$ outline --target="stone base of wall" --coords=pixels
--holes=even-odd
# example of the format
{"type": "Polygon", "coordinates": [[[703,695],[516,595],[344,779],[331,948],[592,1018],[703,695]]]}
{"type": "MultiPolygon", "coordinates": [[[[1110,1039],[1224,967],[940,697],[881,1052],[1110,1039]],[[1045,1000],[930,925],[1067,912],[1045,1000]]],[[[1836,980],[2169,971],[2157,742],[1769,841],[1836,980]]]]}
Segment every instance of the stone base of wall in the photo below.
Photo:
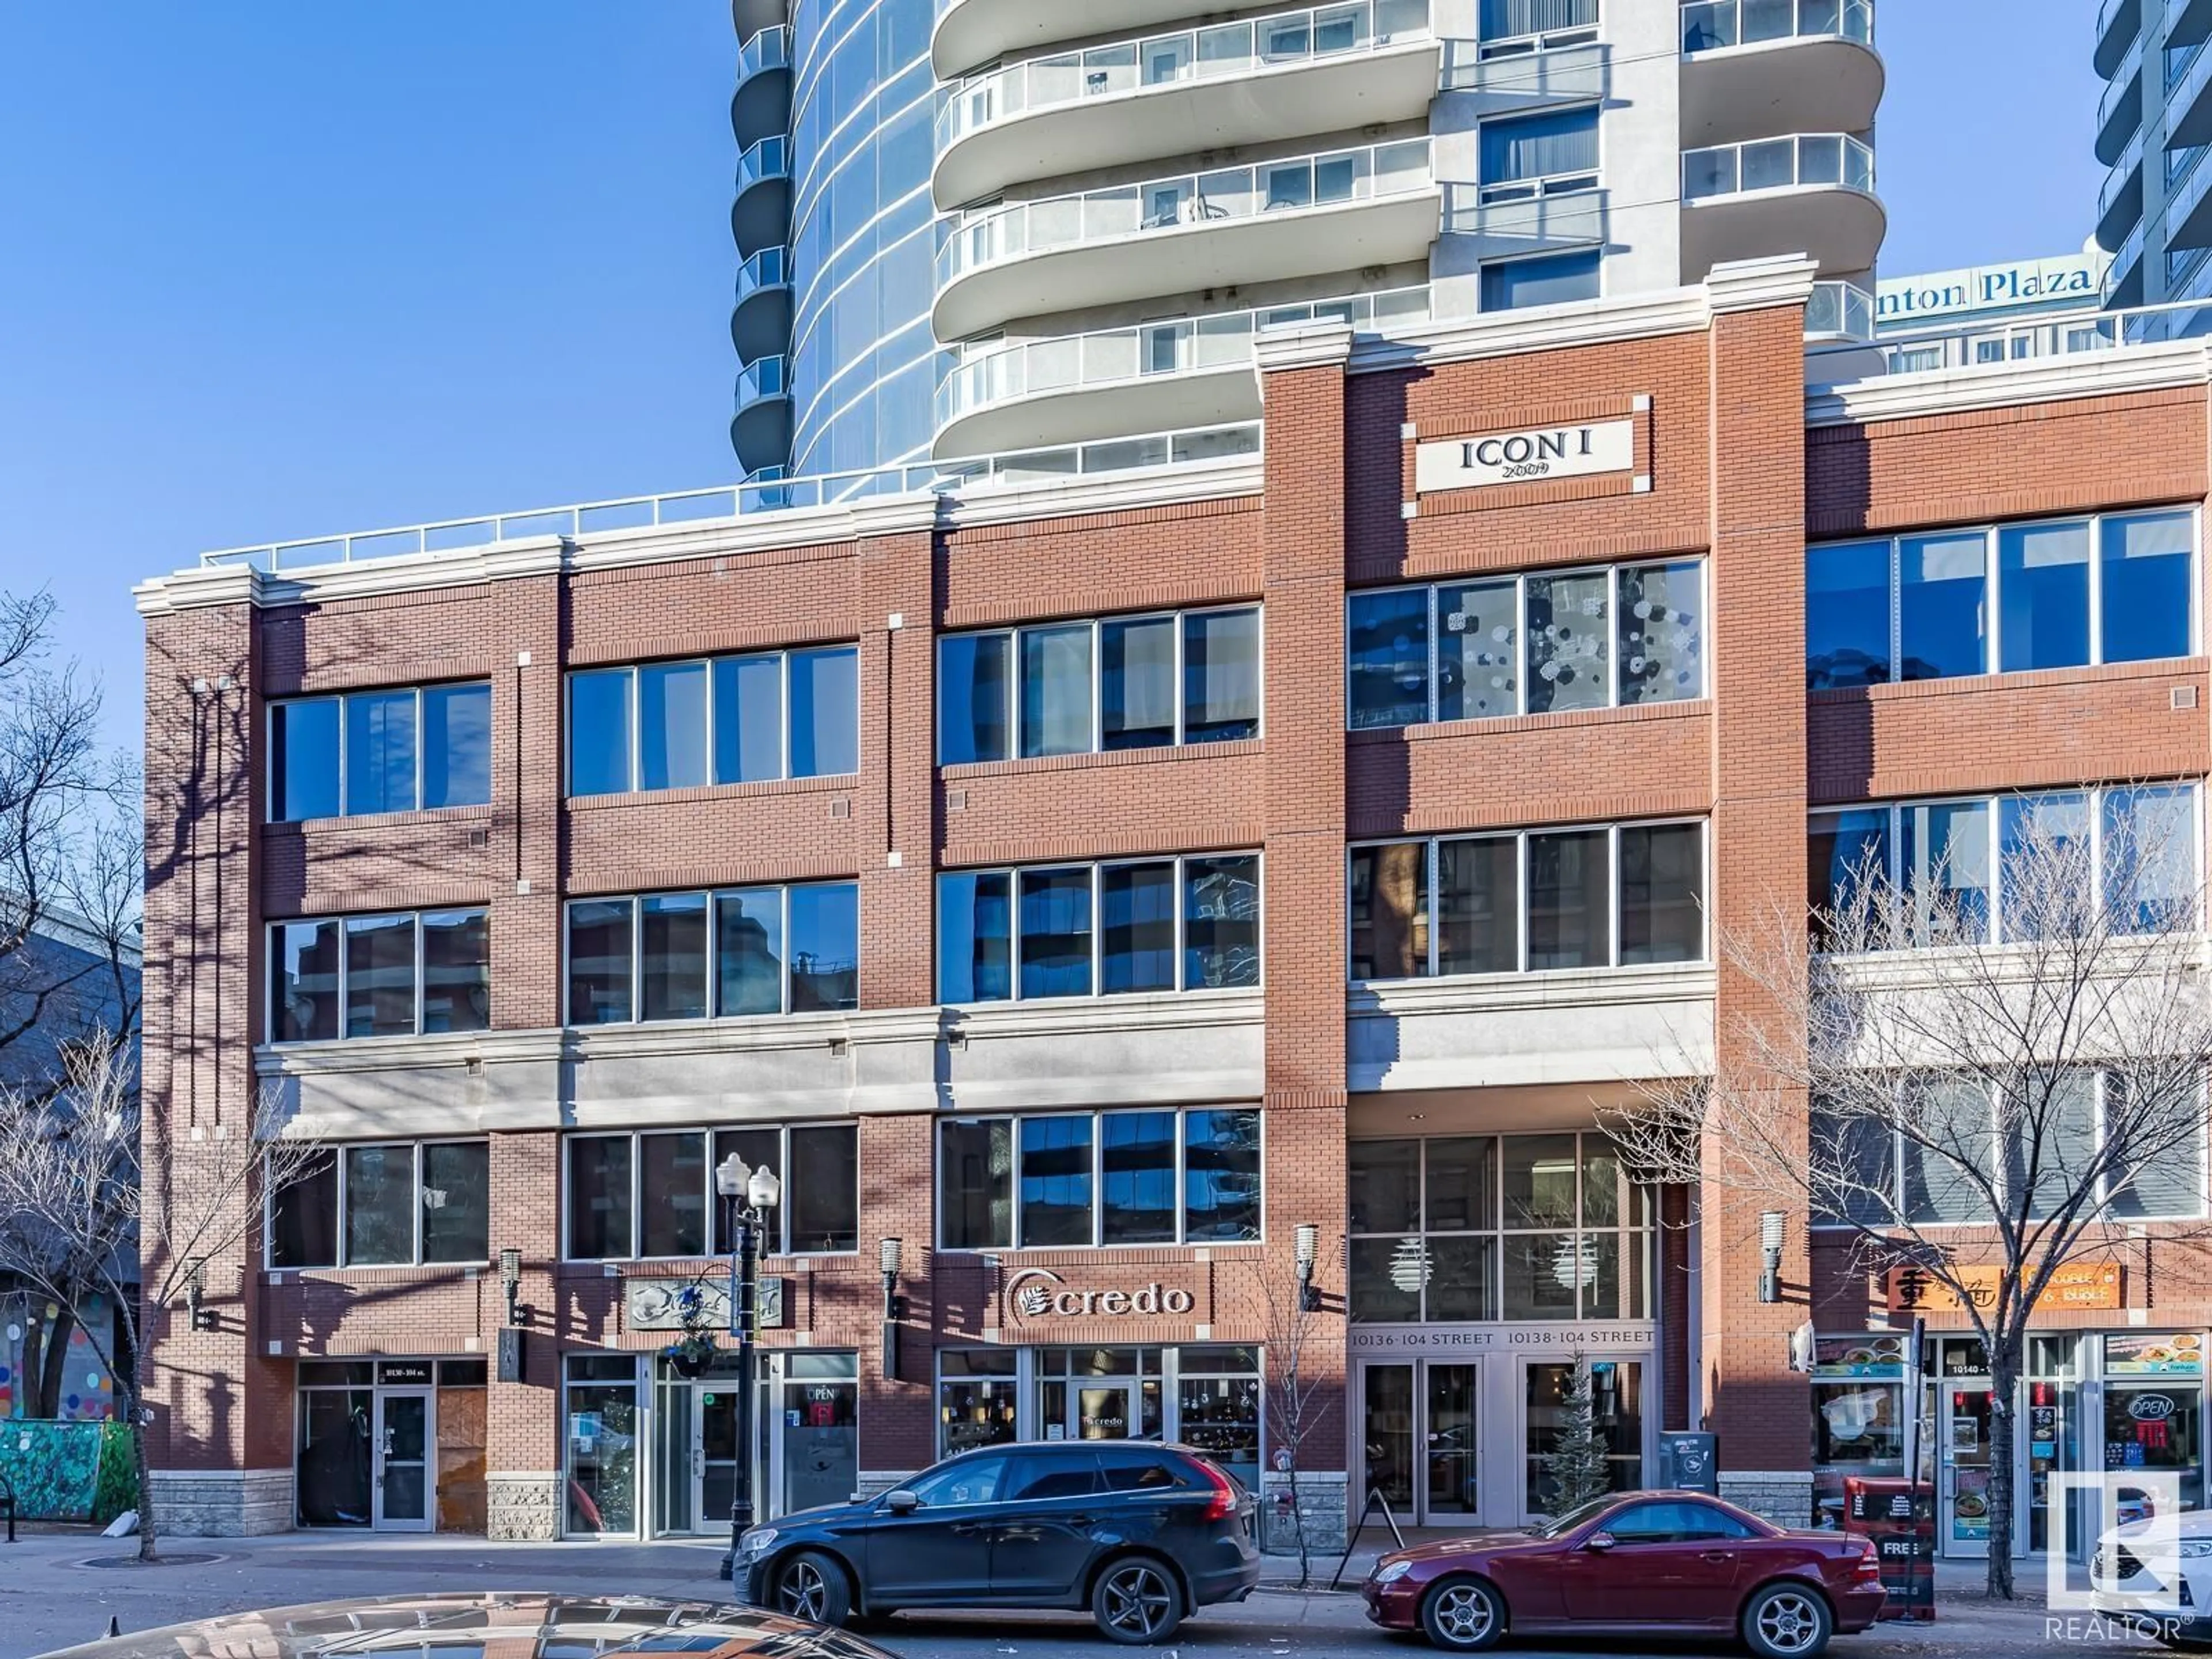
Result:
{"type": "MultiPolygon", "coordinates": [[[[1304,1530],[1309,1553],[1336,1555],[1344,1551],[1347,1526],[1346,1503],[1347,1479],[1341,1471],[1301,1471],[1297,1478],[1297,1514],[1303,1516],[1304,1530]]],[[[1298,1547],[1297,1518],[1291,1505],[1291,1486],[1288,1475],[1270,1472],[1263,1475],[1261,1499],[1261,1547],[1269,1553],[1295,1554],[1298,1547]]]]}
{"type": "Polygon", "coordinates": [[[487,1475],[487,1535],[489,1540],[508,1541],[545,1541],[557,1540],[561,1534],[561,1478],[557,1472],[501,1472],[487,1475]]]}
{"type": "Polygon", "coordinates": [[[1813,1501],[1813,1475],[1808,1472],[1722,1471],[1718,1476],[1719,1497],[1784,1526],[1801,1528],[1811,1525],[1813,1501]]]}
{"type": "Polygon", "coordinates": [[[918,1471],[890,1471],[860,1470],[856,1474],[856,1489],[862,1498],[872,1498],[885,1492],[896,1489],[912,1478],[918,1471]]]}
{"type": "Polygon", "coordinates": [[[158,1537],[213,1537],[261,1535],[291,1531],[295,1522],[293,1473],[290,1469],[229,1471],[185,1471],[154,1469],[148,1474],[153,1521],[158,1537]]]}

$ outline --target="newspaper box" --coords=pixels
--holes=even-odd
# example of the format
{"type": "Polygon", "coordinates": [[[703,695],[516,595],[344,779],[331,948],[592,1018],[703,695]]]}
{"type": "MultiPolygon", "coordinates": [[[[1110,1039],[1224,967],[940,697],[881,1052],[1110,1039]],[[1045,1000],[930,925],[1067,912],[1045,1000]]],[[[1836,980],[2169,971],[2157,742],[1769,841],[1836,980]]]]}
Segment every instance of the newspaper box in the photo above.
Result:
{"type": "Polygon", "coordinates": [[[1903,1480],[1851,1476],[1844,1483],[1844,1530],[1872,1538],[1877,1549],[1887,1598],[1882,1616],[1885,1620],[1933,1620],[1935,1614],[1934,1577],[1935,1527],[1933,1488],[1903,1480]]]}

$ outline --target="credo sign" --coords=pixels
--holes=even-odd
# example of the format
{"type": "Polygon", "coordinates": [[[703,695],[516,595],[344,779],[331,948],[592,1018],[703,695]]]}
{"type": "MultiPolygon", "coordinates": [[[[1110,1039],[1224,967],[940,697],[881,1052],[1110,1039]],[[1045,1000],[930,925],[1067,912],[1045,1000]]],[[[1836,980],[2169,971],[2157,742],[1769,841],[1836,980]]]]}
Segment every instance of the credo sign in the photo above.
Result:
{"type": "Polygon", "coordinates": [[[1421,443],[1416,446],[1416,490],[1420,493],[1557,479],[1632,471],[1635,465],[1633,419],[1538,428],[1421,443]]]}
{"type": "Polygon", "coordinates": [[[1195,1310],[1195,1298],[1190,1291],[1152,1283],[1133,1291],[1070,1289],[1060,1274],[1048,1268],[1031,1267],[1016,1273],[1006,1285],[1006,1304],[1018,1321],[1071,1318],[1188,1316],[1195,1310]]]}

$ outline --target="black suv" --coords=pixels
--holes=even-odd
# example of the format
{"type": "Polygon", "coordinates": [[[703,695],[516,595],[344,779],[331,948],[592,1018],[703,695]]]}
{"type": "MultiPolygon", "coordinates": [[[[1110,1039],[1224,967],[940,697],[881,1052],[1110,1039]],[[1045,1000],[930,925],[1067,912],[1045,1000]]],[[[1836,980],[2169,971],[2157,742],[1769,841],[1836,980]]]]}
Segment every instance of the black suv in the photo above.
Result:
{"type": "Polygon", "coordinates": [[[739,1559],[747,1600],[789,1615],[832,1625],[908,1608],[988,1607],[1090,1609],[1100,1632],[1118,1643],[1161,1642],[1197,1607],[1247,1597],[1261,1576],[1253,1499],[1239,1482],[1203,1455],[1183,1446],[1117,1443],[1022,1443],[975,1450],[944,1462],[873,1500],[796,1512],[744,1534],[739,1559]]]}

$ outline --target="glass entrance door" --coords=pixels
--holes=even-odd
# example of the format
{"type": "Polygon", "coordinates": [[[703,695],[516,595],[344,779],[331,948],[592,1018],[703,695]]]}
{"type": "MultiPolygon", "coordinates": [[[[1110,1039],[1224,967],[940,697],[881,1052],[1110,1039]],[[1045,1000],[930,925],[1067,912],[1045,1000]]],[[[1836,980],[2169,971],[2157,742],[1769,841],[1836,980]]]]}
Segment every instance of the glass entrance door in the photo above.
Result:
{"type": "Polygon", "coordinates": [[[1990,1437],[1992,1416],[1992,1390],[1986,1378],[1945,1377],[1939,1382],[1939,1408],[1936,1427],[1941,1460],[1939,1529],[1943,1553],[1954,1558],[1986,1559],[1989,1547],[1989,1483],[1991,1467],[1990,1437]]]}
{"type": "Polygon", "coordinates": [[[1137,1385],[1133,1381],[1085,1379],[1073,1382],[1069,1392],[1074,1416],[1069,1430],[1071,1437],[1088,1441],[1127,1439],[1132,1437],[1137,1420],[1137,1385]]]}
{"type": "Polygon", "coordinates": [[[707,1533],[726,1532],[735,1496],[738,1450],[738,1411],[739,1400],[737,1379],[733,1378],[702,1385],[694,1390],[693,1503],[696,1529],[707,1533]]]}
{"type": "Polygon", "coordinates": [[[1361,1369],[1364,1482],[1356,1498],[1364,1504],[1369,1491],[1378,1492],[1402,1525],[1480,1516],[1479,1366],[1457,1361],[1369,1362],[1361,1369]]]}
{"type": "Polygon", "coordinates": [[[428,1531],[432,1516],[431,1397],[429,1391],[380,1391],[376,1396],[374,1525],[380,1529],[428,1531]]]}

